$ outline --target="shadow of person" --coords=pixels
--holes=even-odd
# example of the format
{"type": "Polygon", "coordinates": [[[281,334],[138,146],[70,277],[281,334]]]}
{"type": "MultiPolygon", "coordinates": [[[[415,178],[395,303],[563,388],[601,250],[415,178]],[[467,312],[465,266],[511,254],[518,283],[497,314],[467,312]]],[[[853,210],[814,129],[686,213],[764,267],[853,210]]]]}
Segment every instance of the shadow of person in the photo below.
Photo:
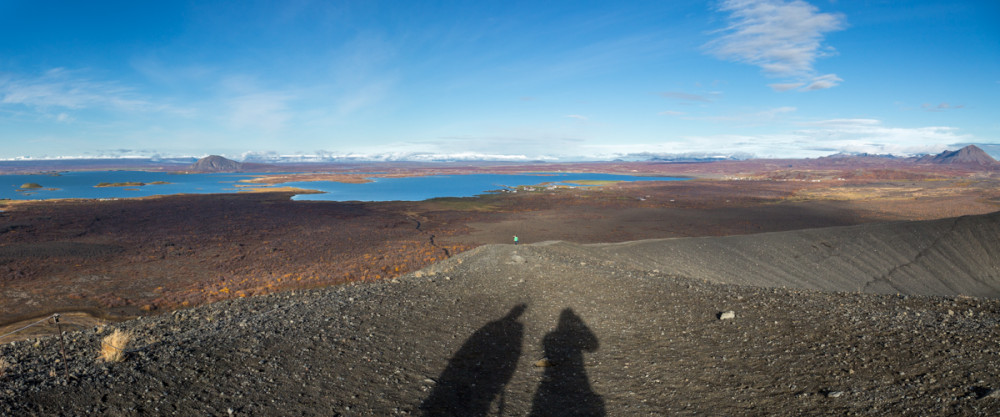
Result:
{"type": "Polygon", "coordinates": [[[553,416],[606,416],[603,398],[592,391],[584,367],[583,351],[596,351],[599,346],[599,341],[582,320],[571,308],[562,310],[557,328],[545,336],[543,340],[544,353],[549,362],[546,368],[540,385],[534,397],[530,416],[544,417],[553,416]]]}
{"type": "Polygon", "coordinates": [[[499,398],[498,408],[502,416],[504,405],[504,388],[514,373],[521,352],[524,326],[517,320],[527,307],[526,303],[514,307],[501,319],[489,322],[472,334],[450,360],[447,366],[438,379],[434,389],[420,406],[426,416],[485,416],[490,410],[491,404],[499,398]]]}

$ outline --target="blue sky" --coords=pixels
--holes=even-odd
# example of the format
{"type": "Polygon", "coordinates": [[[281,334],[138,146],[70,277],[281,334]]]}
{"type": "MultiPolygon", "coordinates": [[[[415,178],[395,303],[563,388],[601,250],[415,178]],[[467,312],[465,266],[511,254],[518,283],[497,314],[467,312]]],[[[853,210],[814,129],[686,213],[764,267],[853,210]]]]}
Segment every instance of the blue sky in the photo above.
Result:
{"type": "Polygon", "coordinates": [[[547,2],[215,1],[0,1],[0,158],[78,156],[200,156],[210,154],[352,155],[375,158],[609,159],[626,155],[702,153],[754,155],[758,157],[815,157],[843,151],[906,154],[939,152],[965,143],[1000,144],[1000,2],[995,1],[763,0],[699,1],[547,2]]]}

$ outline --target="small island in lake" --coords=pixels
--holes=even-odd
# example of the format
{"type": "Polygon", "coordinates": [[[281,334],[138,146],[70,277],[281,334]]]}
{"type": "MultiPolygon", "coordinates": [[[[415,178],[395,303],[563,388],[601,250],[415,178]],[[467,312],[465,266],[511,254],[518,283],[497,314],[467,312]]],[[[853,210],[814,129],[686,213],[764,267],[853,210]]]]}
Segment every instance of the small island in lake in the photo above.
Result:
{"type": "Polygon", "coordinates": [[[38,189],[43,188],[43,186],[37,183],[25,183],[20,186],[20,189],[38,189]]]}

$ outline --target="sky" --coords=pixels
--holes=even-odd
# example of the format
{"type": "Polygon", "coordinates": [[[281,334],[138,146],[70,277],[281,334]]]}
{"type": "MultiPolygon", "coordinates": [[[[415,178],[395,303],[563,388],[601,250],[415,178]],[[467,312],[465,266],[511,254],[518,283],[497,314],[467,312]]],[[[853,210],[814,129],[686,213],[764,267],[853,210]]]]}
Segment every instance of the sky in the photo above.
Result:
{"type": "Polygon", "coordinates": [[[0,158],[229,156],[236,159],[282,155],[407,159],[594,160],[674,154],[800,158],[852,152],[904,155],[935,153],[969,144],[1000,145],[1000,3],[996,1],[913,0],[537,1],[155,1],[0,0],[0,158]]]}

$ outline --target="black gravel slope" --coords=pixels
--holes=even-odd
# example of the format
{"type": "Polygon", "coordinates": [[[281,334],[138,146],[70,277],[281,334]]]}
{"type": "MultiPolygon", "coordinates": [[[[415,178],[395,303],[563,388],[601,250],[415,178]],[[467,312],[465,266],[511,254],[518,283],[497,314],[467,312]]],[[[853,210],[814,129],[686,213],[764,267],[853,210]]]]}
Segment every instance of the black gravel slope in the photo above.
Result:
{"type": "Polygon", "coordinates": [[[112,329],[66,334],[66,363],[56,337],[0,345],[0,356],[10,364],[0,382],[0,415],[25,415],[306,415],[315,416],[422,415],[888,415],[996,415],[1000,410],[1000,301],[966,296],[891,295],[740,286],[684,277],[666,269],[646,268],[617,248],[555,245],[483,246],[398,280],[234,300],[115,325],[136,335],[125,361],[108,364],[96,360],[100,338],[112,329]],[[733,311],[734,319],[719,320],[725,311],[733,311]]]}

